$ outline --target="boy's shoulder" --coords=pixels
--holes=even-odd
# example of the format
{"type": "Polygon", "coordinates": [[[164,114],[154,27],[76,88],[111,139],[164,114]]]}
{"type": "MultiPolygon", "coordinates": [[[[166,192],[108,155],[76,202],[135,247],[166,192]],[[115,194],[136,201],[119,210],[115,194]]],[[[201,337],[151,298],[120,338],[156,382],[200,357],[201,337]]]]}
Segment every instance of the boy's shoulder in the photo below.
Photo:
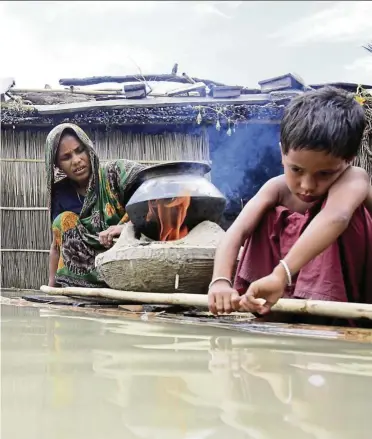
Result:
{"type": "Polygon", "coordinates": [[[369,178],[368,172],[363,168],[356,166],[350,166],[348,169],[349,172],[353,174],[352,175],[364,178],[369,178]]]}
{"type": "Polygon", "coordinates": [[[328,199],[336,201],[344,205],[348,198],[352,204],[356,198],[362,198],[367,196],[371,188],[370,177],[365,169],[355,166],[349,166],[331,186],[328,191],[328,199]]]}
{"type": "Polygon", "coordinates": [[[266,184],[269,189],[278,194],[279,198],[286,196],[290,193],[286,180],[285,176],[286,175],[282,174],[280,175],[272,178],[268,180],[266,184]]]}
{"type": "Polygon", "coordinates": [[[284,188],[288,188],[287,184],[286,183],[285,175],[283,174],[273,177],[266,182],[265,185],[271,188],[277,189],[279,190],[284,188]]]}
{"type": "Polygon", "coordinates": [[[257,195],[259,199],[266,199],[272,206],[279,205],[283,205],[291,196],[291,194],[286,181],[284,174],[272,178],[267,181],[262,187],[257,195]]]}
{"type": "Polygon", "coordinates": [[[370,178],[366,170],[360,167],[356,166],[349,166],[333,184],[332,186],[337,186],[341,184],[346,184],[350,186],[353,186],[359,182],[362,184],[369,184],[370,178]]]}

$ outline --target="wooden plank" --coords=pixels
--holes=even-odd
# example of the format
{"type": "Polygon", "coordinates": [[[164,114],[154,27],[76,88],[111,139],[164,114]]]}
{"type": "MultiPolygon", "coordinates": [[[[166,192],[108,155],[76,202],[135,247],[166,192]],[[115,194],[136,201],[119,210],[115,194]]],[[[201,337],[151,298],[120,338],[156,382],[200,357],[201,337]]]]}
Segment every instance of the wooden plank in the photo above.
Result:
{"type": "Polygon", "coordinates": [[[266,94],[258,94],[256,95],[242,95],[237,98],[230,99],[228,98],[219,98],[217,99],[205,97],[174,97],[154,98],[148,97],[139,101],[129,100],[92,101],[77,103],[49,105],[35,105],[34,108],[42,115],[71,113],[88,110],[109,109],[118,109],[128,107],[149,108],[153,108],[165,106],[181,106],[192,105],[190,106],[223,104],[232,105],[246,104],[259,105],[268,104],[271,100],[270,96],[266,94]]]}

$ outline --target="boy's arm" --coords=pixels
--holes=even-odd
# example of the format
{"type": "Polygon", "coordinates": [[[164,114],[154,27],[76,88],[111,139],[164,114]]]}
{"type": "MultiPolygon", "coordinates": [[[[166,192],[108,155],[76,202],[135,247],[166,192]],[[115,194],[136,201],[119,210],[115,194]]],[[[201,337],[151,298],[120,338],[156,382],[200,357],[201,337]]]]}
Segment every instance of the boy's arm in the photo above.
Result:
{"type": "MultiPolygon", "coordinates": [[[[280,191],[284,186],[282,176],[269,180],[258,192],[255,196],[251,198],[237,218],[225,234],[218,246],[215,254],[213,275],[212,280],[222,277],[231,280],[234,268],[240,248],[255,229],[266,211],[274,206],[278,203],[280,191]]],[[[231,294],[236,293],[226,280],[221,280],[214,283],[209,292],[209,305],[211,312],[231,312],[231,294]]]]}
{"type": "Polygon", "coordinates": [[[252,233],[255,229],[266,211],[278,203],[280,182],[275,178],[270,180],[259,190],[255,196],[250,199],[234,222],[225,234],[217,248],[215,256],[213,275],[213,279],[217,277],[226,277],[231,279],[233,268],[237,258],[239,250],[246,240],[252,233]]]}
{"type": "Polygon", "coordinates": [[[335,242],[338,238],[346,229],[355,211],[365,200],[370,190],[370,186],[368,174],[362,168],[350,168],[332,185],[329,191],[325,207],[318,213],[305,230],[284,259],[293,275],[299,272],[301,268],[335,242]]]}
{"type": "MultiPolygon", "coordinates": [[[[293,246],[284,259],[292,276],[298,273],[301,268],[331,245],[346,229],[356,209],[365,201],[370,189],[369,175],[361,168],[350,168],[331,186],[325,207],[317,214],[293,246]]],[[[240,302],[240,306],[246,310],[263,314],[269,311],[271,307],[282,295],[288,281],[287,274],[283,266],[279,264],[270,275],[252,283],[247,292],[240,302]],[[258,298],[266,299],[266,304],[262,305],[258,298]]]]}

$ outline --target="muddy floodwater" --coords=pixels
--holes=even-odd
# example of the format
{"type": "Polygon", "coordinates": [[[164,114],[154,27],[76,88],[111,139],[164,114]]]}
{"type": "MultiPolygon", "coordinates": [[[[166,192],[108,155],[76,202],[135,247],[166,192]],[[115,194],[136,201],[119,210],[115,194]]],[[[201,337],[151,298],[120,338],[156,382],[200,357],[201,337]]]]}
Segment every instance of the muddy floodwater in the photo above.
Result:
{"type": "Polygon", "coordinates": [[[316,338],[251,334],[210,327],[154,322],[44,307],[1,305],[1,439],[244,439],[360,439],[372,437],[372,344],[316,338]]]}

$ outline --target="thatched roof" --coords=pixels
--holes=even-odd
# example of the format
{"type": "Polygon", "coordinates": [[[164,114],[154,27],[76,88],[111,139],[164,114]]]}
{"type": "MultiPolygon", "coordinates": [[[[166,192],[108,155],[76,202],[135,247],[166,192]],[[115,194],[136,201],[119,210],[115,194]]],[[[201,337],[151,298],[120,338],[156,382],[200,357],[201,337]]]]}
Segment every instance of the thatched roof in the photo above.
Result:
{"type": "Polygon", "coordinates": [[[200,106],[203,110],[203,123],[215,123],[218,119],[222,122],[228,118],[232,121],[244,122],[250,120],[280,120],[285,106],[289,100],[293,97],[293,93],[260,94],[244,95],[234,99],[217,99],[206,97],[189,97],[147,98],[135,100],[131,100],[89,101],[64,103],[48,105],[24,105],[20,102],[9,102],[2,105],[1,122],[3,126],[43,125],[50,126],[63,122],[70,122],[82,125],[96,125],[111,126],[132,124],[136,125],[149,124],[196,124],[200,106]]]}
{"type": "MultiPolygon", "coordinates": [[[[251,121],[280,122],[284,108],[293,97],[307,89],[302,79],[290,74],[284,75],[259,82],[261,89],[253,89],[237,86],[228,86],[214,81],[190,77],[186,74],[178,75],[173,73],[169,75],[151,75],[139,77],[132,75],[117,77],[97,77],[77,79],[62,79],[58,82],[66,88],[52,90],[48,85],[44,89],[24,90],[11,88],[4,94],[13,99],[2,104],[1,113],[1,126],[53,126],[59,123],[66,122],[92,126],[107,126],[161,124],[188,124],[226,122],[233,123],[251,121]],[[160,81],[164,84],[178,83],[177,87],[160,94],[151,89],[148,81],[160,81]],[[88,88],[99,83],[101,87],[104,82],[111,83],[110,89],[88,88]],[[130,86],[139,95],[129,95],[130,86]],[[134,80],[138,81],[133,85],[127,83],[134,80]],[[114,81],[117,88],[111,87],[114,81]]],[[[334,83],[339,87],[356,91],[357,84],[334,83]]],[[[318,89],[322,84],[312,86],[318,89]]]]}

